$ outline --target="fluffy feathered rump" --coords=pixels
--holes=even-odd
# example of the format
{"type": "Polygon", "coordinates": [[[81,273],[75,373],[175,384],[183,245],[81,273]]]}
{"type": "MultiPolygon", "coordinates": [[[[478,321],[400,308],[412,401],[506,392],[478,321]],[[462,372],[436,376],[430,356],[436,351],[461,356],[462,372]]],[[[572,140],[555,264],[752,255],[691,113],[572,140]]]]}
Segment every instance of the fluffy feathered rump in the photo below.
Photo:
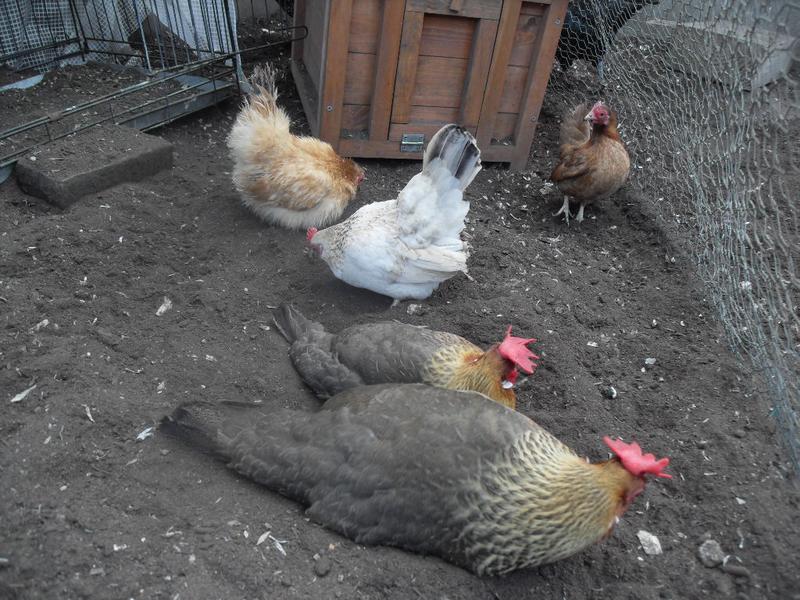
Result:
{"type": "Polygon", "coordinates": [[[311,243],[318,249],[336,276],[352,285],[369,289],[399,299],[408,298],[425,299],[443,281],[467,269],[467,247],[460,237],[469,208],[463,192],[481,169],[480,152],[473,136],[460,126],[451,124],[442,128],[431,140],[425,153],[422,171],[411,179],[395,200],[364,206],[346,221],[315,234],[311,243]]]}
{"type": "Polygon", "coordinates": [[[425,153],[422,172],[411,179],[398,196],[398,218],[401,238],[411,248],[434,246],[440,249],[459,251],[463,246],[460,236],[470,204],[464,201],[463,192],[481,169],[480,152],[474,137],[467,130],[455,125],[448,125],[440,130],[431,140],[425,153]]]}
{"type": "Polygon", "coordinates": [[[356,192],[358,183],[363,177],[363,172],[353,161],[339,157],[330,145],[314,138],[293,135],[290,131],[290,118],[277,102],[278,97],[273,67],[257,66],[250,80],[251,88],[229,136],[228,143],[234,164],[233,181],[242,198],[243,203],[263,219],[290,228],[320,226],[337,219],[356,192]]]}

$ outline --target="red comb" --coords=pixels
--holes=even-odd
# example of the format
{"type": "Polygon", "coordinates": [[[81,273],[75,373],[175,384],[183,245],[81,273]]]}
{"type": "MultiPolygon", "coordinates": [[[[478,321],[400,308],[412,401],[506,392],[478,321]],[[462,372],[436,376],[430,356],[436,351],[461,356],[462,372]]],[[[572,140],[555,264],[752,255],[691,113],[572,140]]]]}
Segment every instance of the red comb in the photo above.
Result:
{"type": "Polygon", "coordinates": [[[626,443],[620,439],[614,440],[607,436],[602,439],[606,444],[619,459],[624,467],[634,476],[641,477],[646,474],[650,474],[664,478],[672,478],[672,475],[663,472],[662,470],[668,466],[669,462],[669,458],[664,458],[657,460],[653,454],[643,454],[639,445],[634,442],[630,444],[626,443]]]}
{"type": "Polygon", "coordinates": [[[538,341],[534,338],[522,338],[511,336],[512,326],[509,325],[504,339],[499,346],[498,350],[502,357],[513,363],[523,371],[528,374],[532,374],[538,365],[530,359],[539,359],[540,357],[531,351],[526,345],[538,341]]]}
{"type": "Polygon", "coordinates": [[[307,233],[306,236],[307,242],[311,242],[314,236],[318,233],[318,229],[315,227],[311,227],[307,229],[307,233]]]}

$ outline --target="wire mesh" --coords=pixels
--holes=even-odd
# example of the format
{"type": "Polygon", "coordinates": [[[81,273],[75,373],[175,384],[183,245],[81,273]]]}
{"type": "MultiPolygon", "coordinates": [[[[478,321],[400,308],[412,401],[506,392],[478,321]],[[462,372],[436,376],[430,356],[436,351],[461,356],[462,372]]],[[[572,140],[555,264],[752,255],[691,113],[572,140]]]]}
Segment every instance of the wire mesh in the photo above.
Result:
{"type": "Polygon", "coordinates": [[[619,112],[620,130],[633,160],[631,183],[668,232],[686,249],[707,289],[734,350],[748,357],[767,383],[773,414],[785,439],[791,461],[800,469],[800,282],[797,267],[800,256],[797,191],[800,186],[800,104],[797,33],[800,28],[800,5],[797,1],[749,0],[661,0],[575,0],[569,7],[557,55],[559,66],[551,78],[548,100],[562,110],[586,100],[601,98],[619,112]]]}
{"type": "Polygon", "coordinates": [[[0,3],[0,64],[6,63],[17,71],[48,64],[80,54],[80,40],[70,0],[6,0],[0,3]]]}
{"type": "Polygon", "coordinates": [[[78,54],[112,56],[120,63],[141,66],[150,71],[182,65],[236,52],[236,3],[229,0],[7,0],[0,4],[0,64],[6,63],[16,70],[36,69],[43,70],[78,54]]]}

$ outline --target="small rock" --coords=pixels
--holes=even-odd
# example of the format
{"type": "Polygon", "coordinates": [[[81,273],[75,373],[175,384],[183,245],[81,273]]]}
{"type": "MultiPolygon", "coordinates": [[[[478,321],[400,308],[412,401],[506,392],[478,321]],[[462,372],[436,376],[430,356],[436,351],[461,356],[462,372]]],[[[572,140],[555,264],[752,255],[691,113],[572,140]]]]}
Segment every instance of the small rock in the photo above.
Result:
{"type": "Polygon", "coordinates": [[[328,558],[323,556],[316,560],[314,564],[314,573],[319,577],[324,577],[330,573],[332,567],[331,562],[328,558]]]}
{"type": "Polygon", "coordinates": [[[644,364],[648,366],[651,366],[656,364],[656,358],[649,357],[644,359],[644,364]]]}
{"type": "Polygon", "coordinates": [[[418,304],[409,304],[407,308],[407,314],[412,315],[418,314],[419,315],[423,315],[427,312],[426,308],[422,305],[418,304]]]}
{"type": "Polygon", "coordinates": [[[704,440],[700,440],[696,442],[696,447],[701,450],[707,448],[708,445],[708,441],[704,440]]]}
{"type": "Polygon", "coordinates": [[[601,392],[603,396],[609,399],[615,399],[617,396],[617,390],[612,386],[610,386],[601,388],[601,392]]]}
{"type": "Polygon", "coordinates": [[[742,429],[738,429],[732,432],[735,437],[740,439],[745,437],[746,436],[746,432],[742,429]]]}
{"type": "Polygon", "coordinates": [[[638,530],[637,536],[644,551],[647,555],[660,555],[663,551],[659,540],[655,535],[643,530],[638,530]]]}
{"type": "Polygon", "coordinates": [[[723,562],[725,555],[719,543],[714,540],[708,540],[703,542],[698,549],[698,556],[700,560],[706,567],[711,568],[718,566],[723,562]]]}

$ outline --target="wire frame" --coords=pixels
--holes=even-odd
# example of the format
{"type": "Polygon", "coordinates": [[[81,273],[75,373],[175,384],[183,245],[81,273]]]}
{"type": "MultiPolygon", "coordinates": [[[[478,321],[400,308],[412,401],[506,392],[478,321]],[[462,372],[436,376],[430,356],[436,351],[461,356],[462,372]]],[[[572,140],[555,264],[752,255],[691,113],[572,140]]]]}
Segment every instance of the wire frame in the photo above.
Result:
{"type": "Polygon", "coordinates": [[[692,262],[707,291],[732,348],[751,361],[754,372],[761,378],[772,401],[772,410],[785,440],[789,459],[800,468],[800,274],[800,207],[797,202],[797,189],[800,184],[800,88],[796,31],[800,31],[800,4],[795,0],[609,0],[574,0],[569,7],[547,99],[551,106],[564,110],[584,100],[603,99],[619,112],[620,132],[634,160],[630,184],[639,190],[646,209],[657,218],[692,262]]]}

